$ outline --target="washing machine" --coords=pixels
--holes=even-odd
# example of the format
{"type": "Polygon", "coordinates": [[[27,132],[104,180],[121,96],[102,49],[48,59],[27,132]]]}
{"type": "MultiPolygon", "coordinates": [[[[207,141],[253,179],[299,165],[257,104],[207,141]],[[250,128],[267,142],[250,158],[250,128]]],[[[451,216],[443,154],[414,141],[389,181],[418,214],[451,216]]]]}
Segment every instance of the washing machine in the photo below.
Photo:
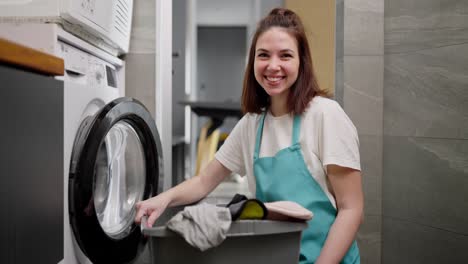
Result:
{"type": "MultiPolygon", "coordinates": [[[[55,162],[62,164],[63,218],[63,258],[58,262],[63,264],[110,263],[129,263],[137,259],[145,247],[146,239],[142,236],[139,226],[134,225],[135,203],[153,196],[162,191],[164,185],[162,152],[160,138],[154,121],[144,105],[134,99],[124,97],[124,84],[125,62],[88,44],[65,31],[57,24],[0,24],[0,36],[34,48],[42,50],[64,59],[65,67],[65,74],[54,78],[60,83],[60,89],[56,89],[55,96],[43,100],[42,105],[52,106],[63,107],[61,117],[42,125],[54,128],[54,121],[62,127],[61,136],[57,139],[63,147],[62,159],[55,162]]],[[[32,87],[31,93],[44,89],[44,95],[47,87],[32,87]]],[[[27,95],[21,94],[17,97],[29,100],[27,95]]],[[[18,113],[18,117],[13,119],[20,122],[23,117],[18,113]]],[[[28,93],[17,89],[12,93],[28,93]]],[[[48,186],[36,186],[41,189],[48,186]]],[[[44,243],[48,243],[45,236],[44,243]]]]}

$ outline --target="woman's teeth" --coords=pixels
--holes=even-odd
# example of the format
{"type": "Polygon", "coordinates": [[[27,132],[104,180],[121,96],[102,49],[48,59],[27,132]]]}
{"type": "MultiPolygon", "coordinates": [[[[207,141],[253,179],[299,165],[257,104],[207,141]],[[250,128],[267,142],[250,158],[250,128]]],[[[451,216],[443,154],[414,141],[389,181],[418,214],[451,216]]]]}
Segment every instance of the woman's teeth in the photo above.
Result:
{"type": "Polygon", "coordinates": [[[266,78],[267,80],[272,82],[276,82],[282,79],[284,77],[271,77],[267,76],[266,78]]]}

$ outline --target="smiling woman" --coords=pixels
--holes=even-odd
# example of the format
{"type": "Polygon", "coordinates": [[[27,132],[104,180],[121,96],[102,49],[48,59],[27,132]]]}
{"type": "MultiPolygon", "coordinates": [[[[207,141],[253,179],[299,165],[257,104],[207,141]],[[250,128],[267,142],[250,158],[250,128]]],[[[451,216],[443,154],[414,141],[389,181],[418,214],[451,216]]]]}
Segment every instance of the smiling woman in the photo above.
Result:
{"type": "Polygon", "coordinates": [[[325,97],[317,82],[312,65],[311,53],[302,22],[298,15],[289,9],[275,8],[259,23],[251,44],[243,85],[242,104],[245,115],[236,125],[213,159],[198,175],[157,196],[137,204],[136,222],[139,223],[144,215],[148,215],[148,225],[152,226],[156,219],[169,207],[195,202],[206,196],[229,175],[234,172],[240,175],[246,175],[250,192],[261,202],[293,201],[313,212],[314,218],[302,234],[300,255],[296,256],[300,263],[342,263],[349,264],[360,263],[360,255],[355,239],[363,213],[363,197],[361,185],[359,142],[356,129],[339,104],[325,97]]]}

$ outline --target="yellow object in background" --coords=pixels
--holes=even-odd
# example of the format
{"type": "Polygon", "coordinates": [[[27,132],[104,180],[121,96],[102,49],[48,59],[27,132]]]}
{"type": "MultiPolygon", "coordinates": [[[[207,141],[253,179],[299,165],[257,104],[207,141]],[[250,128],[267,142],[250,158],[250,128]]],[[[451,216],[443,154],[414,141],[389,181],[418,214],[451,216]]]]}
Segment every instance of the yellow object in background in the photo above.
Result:
{"type": "Polygon", "coordinates": [[[218,148],[219,142],[226,139],[228,134],[222,133],[219,129],[215,129],[210,135],[207,134],[212,124],[211,120],[201,128],[197,148],[197,153],[196,168],[195,175],[198,175],[201,170],[213,159],[216,152],[218,148]]]}

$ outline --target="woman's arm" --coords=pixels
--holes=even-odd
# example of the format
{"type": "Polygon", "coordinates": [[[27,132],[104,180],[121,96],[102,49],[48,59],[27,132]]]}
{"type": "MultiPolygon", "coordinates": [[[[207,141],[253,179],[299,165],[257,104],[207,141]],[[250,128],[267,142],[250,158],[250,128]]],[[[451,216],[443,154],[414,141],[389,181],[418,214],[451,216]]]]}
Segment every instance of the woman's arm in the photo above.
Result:
{"type": "Polygon", "coordinates": [[[151,227],[159,216],[162,214],[167,207],[189,204],[200,200],[210,193],[215,187],[221,183],[226,176],[230,175],[231,171],[228,169],[217,160],[213,159],[200,173],[199,175],[183,182],[176,186],[152,198],[140,202],[136,204],[137,211],[135,219],[135,223],[140,223],[141,219],[144,215],[148,215],[148,226],[151,227]]]}
{"type": "Polygon", "coordinates": [[[363,213],[364,201],[361,183],[361,175],[360,171],[335,165],[327,165],[328,176],[336,199],[338,213],[336,219],[329,232],[324,246],[316,263],[339,263],[343,258],[354,240],[363,218],[363,213]]]}

